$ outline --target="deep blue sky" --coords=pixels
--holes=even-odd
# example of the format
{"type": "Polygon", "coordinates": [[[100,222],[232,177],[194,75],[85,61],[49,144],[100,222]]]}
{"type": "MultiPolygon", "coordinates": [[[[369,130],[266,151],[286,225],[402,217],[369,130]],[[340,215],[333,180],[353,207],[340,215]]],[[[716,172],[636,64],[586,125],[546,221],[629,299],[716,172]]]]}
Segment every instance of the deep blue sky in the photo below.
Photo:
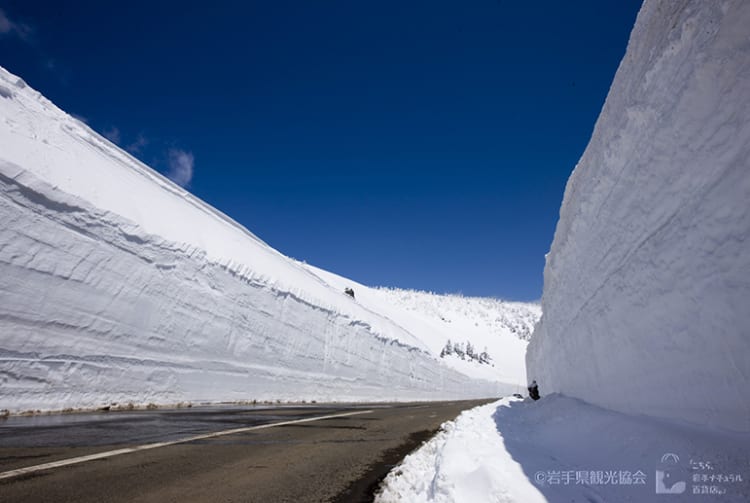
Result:
{"type": "Polygon", "coordinates": [[[186,188],[237,220],[283,253],[369,284],[527,300],[541,297],[544,256],[551,243],[567,178],[585,148],[632,29],[640,0],[523,2],[500,0],[442,1],[358,1],[168,2],[0,1],[0,65],[17,74],[65,110],[80,117],[165,174],[179,151],[192,154],[195,169],[186,188]]]}

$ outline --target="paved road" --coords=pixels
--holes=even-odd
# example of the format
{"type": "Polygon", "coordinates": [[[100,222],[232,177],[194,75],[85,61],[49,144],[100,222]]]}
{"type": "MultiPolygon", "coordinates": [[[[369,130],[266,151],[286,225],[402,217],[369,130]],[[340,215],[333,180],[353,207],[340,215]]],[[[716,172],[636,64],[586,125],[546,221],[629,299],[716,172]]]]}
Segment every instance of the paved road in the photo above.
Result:
{"type": "Polygon", "coordinates": [[[372,492],[384,475],[409,452],[434,433],[442,422],[455,418],[461,411],[488,401],[460,401],[403,404],[333,405],[270,407],[204,407],[166,411],[147,411],[13,418],[0,423],[0,502],[81,502],[124,501],[185,502],[197,501],[266,502],[293,502],[316,501],[347,502],[370,501],[372,492]],[[43,464],[158,443],[170,444],[53,468],[23,473],[16,470],[43,464]],[[269,428],[272,423],[286,423],[269,428]],[[335,416],[317,420],[320,416],[335,416]]]}

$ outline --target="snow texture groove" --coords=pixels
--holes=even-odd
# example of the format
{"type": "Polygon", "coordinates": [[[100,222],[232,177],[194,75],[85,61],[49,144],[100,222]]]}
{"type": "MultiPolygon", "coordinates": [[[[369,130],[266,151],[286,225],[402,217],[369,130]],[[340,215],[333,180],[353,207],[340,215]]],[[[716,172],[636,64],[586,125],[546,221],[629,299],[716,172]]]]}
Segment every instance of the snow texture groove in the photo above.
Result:
{"type": "Polygon", "coordinates": [[[393,400],[495,397],[518,387],[523,374],[522,356],[526,343],[509,334],[499,334],[500,347],[508,346],[509,369],[478,374],[435,357],[429,325],[407,323],[413,316],[399,306],[379,299],[375,291],[283,256],[246,229],[143,164],[62,111],[10,73],[0,68],[0,126],[0,388],[0,409],[15,411],[98,407],[108,405],[255,400],[393,400]],[[357,287],[357,302],[343,293],[341,282],[357,287]]]}
{"type": "Polygon", "coordinates": [[[694,0],[677,2],[646,1],[636,21],[625,56],[619,68],[589,144],[567,184],[559,220],[544,272],[543,317],[533,336],[527,355],[528,378],[538,380],[543,394],[558,392],[618,411],[645,414],[738,431],[750,431],[750,310],[746,309],[750,291],[750,255],[746,249],[750,231],[750,73],[750,4],[739,0],[704,2],[694,0]]]}

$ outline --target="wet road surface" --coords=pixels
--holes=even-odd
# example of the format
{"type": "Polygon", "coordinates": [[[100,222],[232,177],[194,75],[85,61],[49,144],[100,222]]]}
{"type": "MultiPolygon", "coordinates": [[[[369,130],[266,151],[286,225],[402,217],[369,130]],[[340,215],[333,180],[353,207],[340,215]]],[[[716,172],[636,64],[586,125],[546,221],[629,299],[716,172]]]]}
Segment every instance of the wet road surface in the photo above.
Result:
{"type": "Polygon", "coordinates": [[[442,422],[453,419],[462,411],[488,401],[461,401],[400,404],[319,405],[272,407],[235,406],[146,411],[113,412],[10,418],[0,423],[0,501],[44,501],[67,502],[104,501],[240,501],[276,502],[323,501],[344,502],[371,501],[373,490],[390,468],[435,432],[442,422]],[[16,470],[113,451],[114,455],[63,466],[21,473],[16,470]],[[155,445],[159,446],[133,452],[128,450],[155,445]]]}

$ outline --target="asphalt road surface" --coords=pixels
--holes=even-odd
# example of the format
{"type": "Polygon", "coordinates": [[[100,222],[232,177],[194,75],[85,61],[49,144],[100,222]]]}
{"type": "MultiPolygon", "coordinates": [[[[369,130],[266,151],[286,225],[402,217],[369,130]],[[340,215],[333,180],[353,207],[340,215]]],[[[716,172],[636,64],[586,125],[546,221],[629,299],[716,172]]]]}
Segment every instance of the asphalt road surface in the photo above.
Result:
{"type": "Polygon", "coordinates": [[[488,402],[487,400],[398,404],[321,405],[272,407],[235,406],[8,418],[0,423],[0,502],[195,502],[303,502],[310,501],[351,502],[370,501],[381,479],[395,464],[436,432],[442,422],[455,418],[461,411],[488,402]]]}

